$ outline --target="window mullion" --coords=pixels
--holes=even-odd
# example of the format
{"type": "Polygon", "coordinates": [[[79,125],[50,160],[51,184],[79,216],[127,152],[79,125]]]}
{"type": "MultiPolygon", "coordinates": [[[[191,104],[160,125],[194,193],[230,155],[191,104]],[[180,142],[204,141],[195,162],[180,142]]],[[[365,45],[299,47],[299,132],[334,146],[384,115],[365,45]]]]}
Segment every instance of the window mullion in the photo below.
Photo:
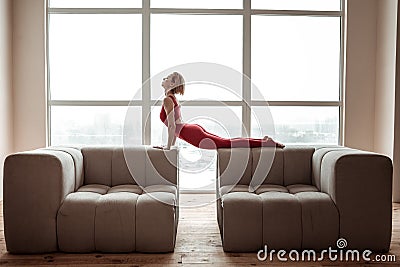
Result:
{"type": "Polygon", "coordinates": [[[347,8],[347,0],[341,0],[341,9],[342,15],[340,19],[341,27],[340,53],[339,76],[339,100],[340,104],[339,109],[339,136],[338,145],[344,145],[344,111],[345,107],[344,102],[344,83],[345,85],[344,77],[345,59],[346,35],[346,30],[347,8]]]}
{"type": "Polygon", "coordinates": [[[251,109],[250,105],[251,97],[251,44],[251,0],[243,0],[244,13],[243,20],[243,62],[242,69],[243,67],[242,91],[243,102],[242,109],[242,136],[247,137],[251,135],[251,109]]]}
{"type": "Polygon", "coordinates": [[[46,46],[45,48],[46,58],[46,86],[45,84],[46,92],[46,101],[47,99],[46,108],[46,135],[47,133],[46,140],[46,146],[51,146],[52,142],[51,137],[51,105],[50,103],[51,99],[50,80],[50,70],[49,49],[49,27],[50,15],[48,11],[49,7],[49,0],[45,0],[46,17],[45,26],[46,34],[45,38],[46,38],[45,42],[46,46]]]}
{"type": "Polygon", "coordinates": [[[142,22],[142,98],[143,102],[142,109],[142,144],[147,145],[151,143],[151,113],[150,103],[151,99],[150,84],[150,25],[150,2],[147,0],[143,0],[142,3],[143,7],[142,22]]]}

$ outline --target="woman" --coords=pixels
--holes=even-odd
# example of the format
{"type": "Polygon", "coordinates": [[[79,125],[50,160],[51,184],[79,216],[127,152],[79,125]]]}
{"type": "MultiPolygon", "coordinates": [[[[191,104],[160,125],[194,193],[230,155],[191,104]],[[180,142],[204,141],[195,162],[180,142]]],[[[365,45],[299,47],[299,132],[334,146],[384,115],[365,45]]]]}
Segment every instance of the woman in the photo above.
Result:
{"type": "Polygon", "coordinates": [[[185,86],[185,82],[183,77],[179,72],[174,72],[165,78],[164,78],[161,84],[165,92],[165,96],[160,114],[160,118],[168,128],[168,141],[166,146],[154,146],[157,148],[169,150],[175,143],[177,137],[197,147],[204,149],[208,149],[242,147],[274,147],[285,148],[283,144],[276,142],[271,138],[267,136],[261,139],[240,137],[236,138],[223,138],[208,132],[201,126],[197,124],[184,123],[181,118],[180,106],[174,94],[184,94],[185,86]]]}

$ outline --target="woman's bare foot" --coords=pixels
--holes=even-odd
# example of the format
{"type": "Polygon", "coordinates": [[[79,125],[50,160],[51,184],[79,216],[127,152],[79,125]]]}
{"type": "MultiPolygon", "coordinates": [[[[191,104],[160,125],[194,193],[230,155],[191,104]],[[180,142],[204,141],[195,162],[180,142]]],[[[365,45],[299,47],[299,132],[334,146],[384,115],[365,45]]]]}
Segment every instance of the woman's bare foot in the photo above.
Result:
{"type": "Polygon", "coordinates": [[[263,141],[264,139],[267,143],[276,144],[274,145],[279,148],[283,148],[286,146],[281,143],[275,141],[270,137],[266,135],[266,136],[263,137],[263,141]]]}

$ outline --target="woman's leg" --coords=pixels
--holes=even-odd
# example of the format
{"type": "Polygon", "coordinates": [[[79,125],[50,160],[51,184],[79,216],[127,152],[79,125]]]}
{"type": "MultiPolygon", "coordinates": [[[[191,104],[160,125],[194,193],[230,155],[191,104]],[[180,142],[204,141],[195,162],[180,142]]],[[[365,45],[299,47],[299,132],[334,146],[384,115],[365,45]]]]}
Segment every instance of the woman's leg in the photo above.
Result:
{"type": "Polygon", "coordinates": [[[271,140],[273,139],[268,140],[256,138],[246,138],[242,137],[244,138],[234,138],[230,139],[231,143],[231,147],[252,147],[250,148],[257,147],[275,147],[276,145],[276,143],[271,140]]]}
{"type": "Polygon", "coordinates": [[[219,140],[224,139],[224,146],[228,139],[231,143],[231,147],[251,147],[270,146],[274,146],[275,144],[271,138],[268,141],[267,137],[270,138],[266,135],[263,139],[257,138],[242,137],[228,138],[223,138],[211,133],[204,129],[201,125],[197,124],[195,125],[197,125],[202,129],[204,133],[208,135],[208,137],[213,136],[219,140]]]}
{"type": "Polygon", "coordinates": [[[230,139],[231,143],[231,147],[258,147],[267,146],[267,144],[264,139],[250,138],[244,137],[240,137],[238,138],[234,138],[230,139]]]}
{"type": "Polygon", "coordinates": [[[270,138],[262,138],[264,139],[255,138],[239,137],[230,139],[221,137],[211,133],[207,131],[201,126],[197,124],[185,124],[180,130],[178,137],[193,145],[200,148],[205,149],[227,148],[236,147],[284,147],[284,145],[277,143],[270,138]]]}
{"type": "Polygon", "coordinates": [[[202,129],[202,133],[204,138],[212,139],[216,145],[217,148],[228,147],[250,147],[271,146],[275,146],[275,142],[272,141],[272,139],[268,140],[264,138],[263,139],[255,138],[241,137],[229,138],[225,138],[221,137],[209,132],[202,127],[201,125],[197,124],[196,125],[202,129]]]}

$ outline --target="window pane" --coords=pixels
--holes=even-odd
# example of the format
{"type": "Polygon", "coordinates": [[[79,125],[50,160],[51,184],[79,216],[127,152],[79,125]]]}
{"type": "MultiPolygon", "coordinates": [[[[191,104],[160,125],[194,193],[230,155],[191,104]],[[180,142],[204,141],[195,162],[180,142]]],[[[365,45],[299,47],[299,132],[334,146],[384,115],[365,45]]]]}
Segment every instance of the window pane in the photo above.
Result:
{"type": "MultiPolygon", "coordinates": [[[[180,185],[181,189],[189,189],[214,190],[215,188],[216,154],[214,150],[209,150],[199,149],[184,141],[178,138],[175,144],[180,147],[180,160],[179,164],[180,174],[180,185]]],[[[237,137],[241,136],[242,121],[241,112],[241,107],[194,107],[182,106],[182,115],[184,122],[193,123],[198,123],[211,133],[224,137],[237,137]]],[[[152,116],[151,144],[156,145],[167,144],[167,128],[160,120],[159,115],[161,107],[153,107],[151,118],[152,116]]]]}
{"type": "Polygon", "coordinates": [[[141,15],[123,14],[114,15],[106,14],[53,14],[50,18],[49,47],[50,79],[51,99],[56,100],[128,100],[141,97],[140,91],[136,92],[141,86],[142,75],[141,70],[141,15]]]}
{"type": "MultiPolygon", "coordinates": [[[[123,145],[124,123],[127,111],[127,107],[81,106],[53,106],[51,109],[51,145],[123,145]]],[[[135,127],[130,127],[130,131],[124,131],[134,137],[139,145],[141,142],[141,107],[129,107],[135,109],[136,116],[131,120],[135,127]]]]}
{"type": "Polygon", "coordinates": [[[302,10],[323,11],[340,11],[340,0],[252,0],[251,3],[252,9],[262,9],[285,10],[302,10]]]}
{"type": "Polygon", "coordinates": [[[252,93],[252,99],[257,100],[263,99],[268,100],[283,101],[339,101],[340,45],[340,18],[336,17],[269,16],[258,16],[252,16],[252,81],[258,88],[261,94],[253,88],[252,93]]]}
{"type": "MultiPolygon", "coordinates": [[[[210,84],[205,84],[201,83],[197,84],[193,83],[185,87],[185,93],[182,97],[178,96],[183,100],[230,100],[234,100],[238,101],[242,100],[241,96],[241,92],[239,92],[233,88],[225,88],[221,86],[218,86],[210,84]]],[[[241,89],[241,84],[236,88],[241,89]]]]}
{"type": "Polygon", "coordinates": [[[191,8],[212,9],[241,9],[243,5],[243,0],[151,0],[151,7],[154,8],[191,8]]]}
{"type": "MultiPolygon", "coordinates": [[[[180,100],[191,101],[189,100],[202,101],[216,101],[214,100],[221,101],[240,101],[242,100],[240,91],[242,86],[241,85],[241,81],[240,79],[238,86],[234,88],[226,88],[222,86],[212,85],[214,84],[196,83],[187,83],[185,86],[185,91],[184,95],[177,95],[178,102],[180,100]]],[[[158,92],[153,94],[153,96],[158,96],[160,101],[164,96],[164,90],[160,85],[160,89],[155,87],[153,83],[152,89],[153,93],[157,89],[158,89],[158,92]]],[[[155,80],[153,80],[155,84],[155,80]]]]}
{"type": "Polygon", "coordinates": [[[252,136],[259,137],[268,135],[285,144],[296,143],[331,144],[338,144],[339,132],[339,107],[293,107],[271,106],[270,110],[273,117],[275,128],[275,135],[263,130],[271,127],[262,120],[256,120],[255,117],[259,117],[261,112],[265,112],[265,107],[253,107],[252,122],[251,121],[252,132],[252,136]]]}
{"type": "Polygon", "coordinates": [[[54,8],[140,8],[143,1],[139,0],[49,0],[49,7],[54,8]]]}
{"type": "MultiPolygon", "coordinates": [[[[181,64],[196,62],[210,62],[224,65],[233,69],[241,73],[242,69],[242,17],[234,15],[185,15],[157,14],[151,16],[151,75],[153,76],[174,66],[181,64]],[[173,38],[178,40],[171,41],[173,38]]],[[[161,81],[152,81],[152,98],[157,99],[164,94],[161,85],[161,81]]],[[[194,93],[199,90],[188,86],[188,99],[196,98],[200,93],[194,93]]],[[[231,100],[235,97],[225,91],[217,99],[231,100]]],[[[189,70],[182,73],[186,80],[190,80],[190,75],[195,75],[189,70]]],[[[238,83],[241,89],[241,79],[238,83]]],[[[213,94],[207,97],[214,98],[213,94]]],[[[201,88],[203,85],[196,87],[201,88]]]]}

